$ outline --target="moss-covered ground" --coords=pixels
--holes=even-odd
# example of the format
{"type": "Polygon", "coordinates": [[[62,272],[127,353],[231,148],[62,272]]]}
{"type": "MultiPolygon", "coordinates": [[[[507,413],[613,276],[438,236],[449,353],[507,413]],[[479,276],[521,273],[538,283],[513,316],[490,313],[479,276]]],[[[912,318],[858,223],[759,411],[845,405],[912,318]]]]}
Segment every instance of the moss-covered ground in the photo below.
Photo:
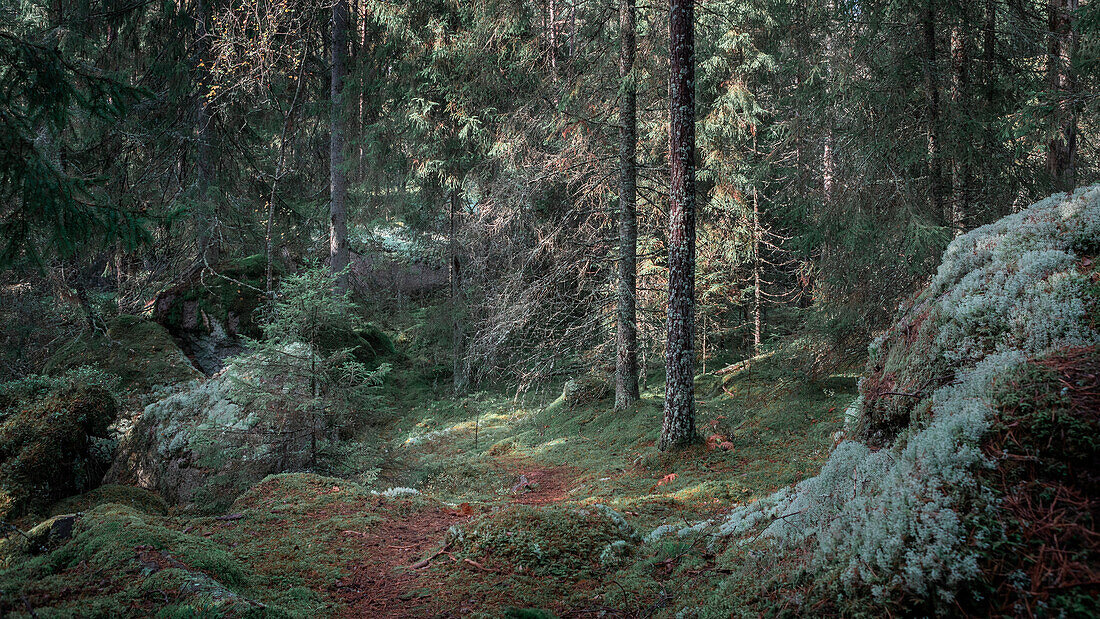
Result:
{"type": "Polygon", "coordinates": [[[12,533],[0,546],[0,614],[34,616],[418,616],[449,613],[495,616],[538,607],[561,617],[601,612],[630,616],[664,606],[719,566],[702,544],[675,535],[648,544],[644,538],[658,526],[687,527],[815,473],[828,452],[855,389],[855,375],[837,375],[815,384],[766,366],[723,377],[701,376],[698,420],[703,440],[696,447],[671,455],[655,451],[661,415],[661,389],[650,389],[632,410],[613,411],[610,400],[577,403],[558,396],[561,387],[524,394],[483,391],[456,398],[443,394],[430,364],[407,358],[398,361],[387,388],[385,410],[358,440],[359,458],[347,478],[295,473],[272,476],[236,499],[223,514],[201,517],[167,508],[155,495],[115,485],[62,501],[45,512],[78,514],[70,536],[45,537],[45,545],[12,533]]]}

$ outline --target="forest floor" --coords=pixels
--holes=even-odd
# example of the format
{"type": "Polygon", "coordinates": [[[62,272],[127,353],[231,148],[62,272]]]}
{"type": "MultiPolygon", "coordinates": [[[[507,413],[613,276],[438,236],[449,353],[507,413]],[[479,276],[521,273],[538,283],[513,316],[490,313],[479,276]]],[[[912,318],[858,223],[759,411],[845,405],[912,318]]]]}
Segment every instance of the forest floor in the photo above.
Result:
{"type": "Polygon", "coordinates": [[[394,370],[387,394],[390,417],[358,438],[380,468],[355,472],[352,479],[297,472],[271,476],[240,496],[224,514],[206,515],[147,507],[154,502],[119,486],[68,502],[56,511],[80,509],[84,520],[70,542],[0,572],[0,611],[16,616],[342,616],[347,617],[498,616],[535,617],[652,616],[701,594],[722,569],[697,538],[672,536],[657,543],[644,540],[656,527],[686,528],[816,473],[827,456],[856,388],[854,372],[811,382],[775,368],[700,378],[697,421],[705,442],[675,455],[659,453],[654,446],[661,420],[661,385],[651,385],[633,410],[614,411],[609,400],[570,403],[552,391],[519,397],[483,391],[456,399],[433,389],[409,361],[394,370]]]}

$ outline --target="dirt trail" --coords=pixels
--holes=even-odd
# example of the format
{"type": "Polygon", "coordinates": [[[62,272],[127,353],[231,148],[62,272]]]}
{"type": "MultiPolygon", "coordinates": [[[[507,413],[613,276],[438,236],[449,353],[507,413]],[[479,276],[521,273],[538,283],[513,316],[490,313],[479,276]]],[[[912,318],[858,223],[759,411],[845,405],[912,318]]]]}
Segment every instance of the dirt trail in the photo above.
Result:
{"type": "MultiPolygon", "coordinates": [[[[433,579],[429,568],[413,569],[414,564],[438,550],[449,526],[467,522],[475,516],[471,509],[437,509],[416,512],[403,519],[384,522],[363,533],[359,545],[361,553],[349,567],[351,574],[336,583],[334,588],[345,605],[341,617],[409,618],[416,617],[448,616],[461,606],[462,592],[433,589],[433,579]]],[[[508,469],[515,471],[515,479],[525,478],[529,485],[506,498],[507,502],[528,505],[546,505],[565,501],[576,476],[576,471],[569,467],[545,467],[527,463],[516,463],[508,469]]],[[[431,562],[450,563],[453,559],[445,552],[431,562]]]]}
{"type": "Polygon", "coordinates": [[[568,498],[568,491],[574,487],[576,478],[578,474],[576,470],[566,466],[545,467],[532,465],[520,468],[519,479],[527,479],[527,487],[517,492],[511,502],[528,505],[544,505],[562,502],[568,498]]]}
{"type": "Polygon", "coordinates": [[[351,566],[351,575],[336,584],[341,600],[347,605],[340,615],[346,617],[383,617],[387,618],[432,616],[438,612],[440,600],[416,590],[422,572],[411,567],[429,551],[438,546],[450,526],[467,520],[471,517],[447,509],[415,513],[408,518],[382,523],[364,534],[363,553],[351,566]]]}

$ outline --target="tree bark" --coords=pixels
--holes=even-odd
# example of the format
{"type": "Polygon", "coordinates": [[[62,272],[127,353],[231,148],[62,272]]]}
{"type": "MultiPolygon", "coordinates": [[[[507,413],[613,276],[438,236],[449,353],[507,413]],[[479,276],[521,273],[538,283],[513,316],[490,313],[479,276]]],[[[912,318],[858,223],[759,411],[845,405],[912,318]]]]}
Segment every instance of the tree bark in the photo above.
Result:
{"type": "Polygon", "coordinates": [[[754,355],[760,354],[762,339],[762,262],[760,254],[761,248],[761,229],[759,219],[759,210],[757,189],[753,187],[753,269],[754,289],[753,312],[753,349],[754,355]]]}
{"type": "Polygon", "coordinates": [[[450,266],[449,271],[452,325],[453,390],[456,395],[465,389],[467,381],[464,359],[464,340],[463,317],[465,309],[465,300],[463,295],[461,261],[459,253],[456,232],[456,221],[459,199],[458,190],[452,190],[450,198],[449,244],[450,266]]]}
{"type": "Polygon", "coordinates": [[[957,138],[952,155],[952,196],[950,225],[955,236],[963,234],[967,227],[967,221],[971,216],[971,187],[972,183],[969,156],[971,145],[969,131],[971,110],[969,70],[970,56],[968,36],[965,29],[970,14],[966,14],[961,24],[953,26],[951,36],[952,82],[952,102],[955,108],[957,138]]]}
{"type": "Polygon", "coordinates": [[[346,270],[349,260],[346,201],[347,190],[346,173],[344,164],[343,95],[347,42],[348,16],[347,0],[337,0],[332,8],[331,29],[330,134],[330,265],[336,277],[337,291],[347,291],[349,277],[346,270]]]}
{"type": "Polygon", "coordinates": [[[617,348],[615,408],[620,409],[630,407],[639,397],[637,347],[636,298],[637,229],[636,212],[636,130],[636,86],[632,72],[635,54],[635,0],[620,0],[620,22],[621,38],[619,71],[623,90],[620,112],[619,265],[616,349],[617,348]]]}
{"type": "Polygon", "coordinates": [[[1051,90],[1056,98],[1055,105],[1055,134],[1048,143],[1047,170],[1050,177],[1052,191],[1071,191],[1076,185],[1075,161],[1077,148],[1076,80],[1072,68],[1072,61],[1077,45],[1077,37],[1073,22],[1073,13],[1078,8],[1079,0],[1049,0],[1049,48],[1047,74],[1051,90]]]}
{"type": "Polygon", "coordinates": [[[195,87],[194,97],[195,117],[195,150],[196,198],[199,212],[196,218],[198,253],[198,260],[205,264],[216,263],[220,255],[220,245],[216,234],[217,210],[212,201],[210,187],[213,174],[211,148],[213,141],[211,121],[207,96],[208,87],[203,78],[209,73],[207,68],[211,62],[208,24],[212,15],[208,0],[197,0],[196,4],[195,87]]]}
{"type": "Polygon", "coordinates": [[[666,386],[664,420],[658,448],[663,451],[688,445],[696,440],[693,373],[694,363],[695,174],[694,89],[694,13],[693,0],[672,0],[670,11],[670,197],[668,303],[668,334],[666,346],[666,386]]]}
{"type": "Polygon", "coordinates": [[[946,206],[940,132],[940,86],[936,39],[934,0],[926,0],[922,20],[923,45],[925,56],[923,65],[928,141],[928,160],[929,186],[933,211],[946,221],[950,222],[950,214],[946,206]]]}
{"type": "Polygon", "coordinates": [[[826,73],[827,104],[825,110],[825,133],[822,157],[822,179],[823,201],[826,207],[826,212],[831,212],[831,206],[833,202],[835,185],[835,143],[834,130],[836,122],[835,112],[836,108],[832,100],[834,93],[833,77],[834,73],[833,66],[835,42],[831,23],[835,4],[831,1],[826,3],[827,17],[825,26],[826,30],[824,41],[824,62],[826,73]]]}

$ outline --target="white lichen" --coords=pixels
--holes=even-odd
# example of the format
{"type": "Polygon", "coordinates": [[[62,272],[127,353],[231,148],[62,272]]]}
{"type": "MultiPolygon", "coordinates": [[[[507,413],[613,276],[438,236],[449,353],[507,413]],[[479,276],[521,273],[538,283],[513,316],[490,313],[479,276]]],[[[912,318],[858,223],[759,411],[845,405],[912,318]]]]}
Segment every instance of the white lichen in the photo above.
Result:
{"type": "MultiPolygon", "coordinates": [[[[760,502],[735,509],[716,529],[717,534],[742,538],[767,523],[760,536],[782,549],[810,548],[813,568],[838,569],[843,583],[870,585],[873,594],[884,598],[897,588],[951,602],[958,587],[978,574],[982,542],[969,529],[963,500],[984,496],[974,472],[989,465],[979,446],[990,425],[992,384],[1032,357],[1066,347],[1100,344],[1100,336],[1089,327],[1075,249],[1100,239],[1100,185],[1045,199],[1018,213],[957,238],[945,252],[942,265],[910,315],[923,312],[933,320],[931,344],[912,354],[909,364],[951,368],[955,376],[932,392],[930,414],[911,422],[891,444],[878,450],[848,439],[839,443],[819,474],[760,502]]],[[[881,360],[891,342],[883,336],[870,345],[872,364],[881,360]]],[[[864,413],[865,405],[861,397],[845,415],[851,423],[864,413]]],[[[668,532],[660,528],[649,535],[655,539],[668,532]]]]}

